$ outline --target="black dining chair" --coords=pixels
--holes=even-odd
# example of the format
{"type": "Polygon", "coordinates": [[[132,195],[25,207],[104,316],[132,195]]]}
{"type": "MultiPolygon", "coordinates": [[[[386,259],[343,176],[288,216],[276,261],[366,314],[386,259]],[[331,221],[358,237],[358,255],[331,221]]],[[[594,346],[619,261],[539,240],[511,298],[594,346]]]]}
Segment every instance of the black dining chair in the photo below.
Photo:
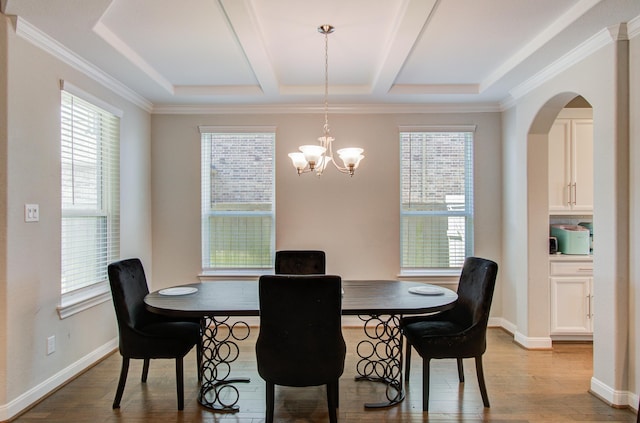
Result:
{"type": "Polygon", "coordinates": [[[326,259],[324,251],[316,250],[282,250],[276,251],[275,260],[275,274],[305,275],[310,274],[326,274],[326,259]]]}
{"type": "Polygon", "coordinates": [[[178,409],[184,410],[183,357],[191,350],[194,345],[198,347],[197,360],[199,381],[202,356],[200,348],[201,343],[200,324],[190,320],[177,320],[154,314],[146,310],[143,300],[149,291],[142,263],[139,259],[133,258],[112,263],[107,267],[119,333],[119,351],[123,358],[121,371],[113,407],[119,409],[126,382],[130,359],[144,359],[141,381],[146,382],[151,359],[175,359],[178,409]]]}
{"type": "Polygon", "coordinates": [[[476,371],[484,407],[490,407],[482,366],[482,356],[486,349],[486,332],[497,273],[498,265],[490,260],[474,257],[467,257],[464,263],[457,290],[458,300],[452,309],[431,315],[403,317],[399,325],[407,341],[405,359],[405,380],[409,382],[411,355],[411,347],[415,349],[423,359],[423,411],[428,411],[429,403],[429,393],[430,359],[456,358],[457,362],[459,381],[464,382],[463,358],[475,358],[476,371]]]}
{"type": "Polygon", "coordinates": [[[260,329],[256,344],[257,370],[266,383],[266,423],[274,422],[275,385],[297,387],[326,385],[327,401],[330,422],[336,422],[339,398],[338,385],[339,377],[343,374],[346,349],[346,345],[342,334],[341,319],[341,277],[332,275],[266,275],[259,278],[260,329]]]}

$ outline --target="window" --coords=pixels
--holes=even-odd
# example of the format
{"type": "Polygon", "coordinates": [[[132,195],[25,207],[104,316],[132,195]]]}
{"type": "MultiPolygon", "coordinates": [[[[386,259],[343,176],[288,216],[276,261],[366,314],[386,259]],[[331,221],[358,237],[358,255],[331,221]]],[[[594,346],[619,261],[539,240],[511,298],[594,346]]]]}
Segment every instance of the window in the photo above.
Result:
{"type": "Polygon", "coordinates": [[[262,132],[253,128],[244,133],[241,129],[228,131],[220,128],[201,127],[202,201],[202,265],[204,273],[257,273],[273,268],[275,249],[275,218],[274,157],[275,135],[273,127],[262,132]]]}
{"type": "Polygon", "coordinates": [[[472,129],[456,132],[438,128],[439,132],[431,131],[400,131],[401,181],[401,270],[402,274],[421,273],[447,273],[447,269],[461,269],[465,257],[473,253],[473,134],[472,129]]]}
{"type": "Polygon", "coordinates": [[[67,90],[80,91],[66,84],[61,94],[61,266],[62,307],[81,292],[82,301],[96,292],[96,287],[102,286],[101,293],[108,292],[107,281],[107,267],[109,263],[119,258],[119,154],[120,118],[113,113],[95,105],[93,99],[89,102],[67,90]]]}

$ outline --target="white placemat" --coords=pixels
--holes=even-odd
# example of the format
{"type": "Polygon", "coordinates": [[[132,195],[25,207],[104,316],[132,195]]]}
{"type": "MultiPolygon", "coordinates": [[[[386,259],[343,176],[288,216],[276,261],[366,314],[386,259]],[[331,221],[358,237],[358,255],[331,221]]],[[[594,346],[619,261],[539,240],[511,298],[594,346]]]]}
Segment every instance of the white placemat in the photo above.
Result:
{"type": "Polygon", "coordinates": [[[409,292],[412,293],[422,295],[431,295],[429,296],[443,295],[444,291],[438,287],[424,286],[422,287],[415,287],[409,288],[409,292]]]}
{"type": "Polygon", "coordinates": [[[185,295],[193,293],[198,291],[198,289],[194,287],[175,287],[173,288],[169,288],[160,290],[158,294],[165,295],[175,296],[180,295],[185,295]]]}

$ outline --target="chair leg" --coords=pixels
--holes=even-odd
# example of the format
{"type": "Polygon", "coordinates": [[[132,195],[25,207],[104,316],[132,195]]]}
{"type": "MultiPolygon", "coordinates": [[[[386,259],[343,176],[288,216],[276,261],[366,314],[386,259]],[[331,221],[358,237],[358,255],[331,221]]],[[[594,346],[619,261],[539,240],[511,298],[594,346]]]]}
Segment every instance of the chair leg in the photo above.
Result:
{"type": "Polygon", "coordinates": [[[202,381],[202,373],[203,369],[202,365],[203,359],[203,336],[205,332],[206,328],[206,318],[200,318],[200,335],[198,343],[196,344],[197,360],[197,370],[198,382],[201,383],[202,381]]]}
{"type": "Polygon", "coordinates": [[[486,387],[483,372],[482,360],[482,356],[475,357],[476,369],[477,376],[480,389],[483,401],[484,407],[489,408],[490,406],[486,387]]]}
{"type": "Polygon", "coordinates": [[[337,409],[339,405],[339,398],[338,379],[334,382],[326,384],[327,396],[328,410],[330,423],[337,423],[337,409]]]}
{"type": "Polygon", "coordinates": [[[115,409],[120,408],[120,403],[123,393],[126,382],[129,365],[129,358],[123,357],[122,366],[117,389],[112,408],[115,409]]]}
{"type": "Polygon", "coordinates": [[[412,350],[411,344],[410,344],[407,339],[405,353],[405,382],[408,383],[409,381],[410,375],[411,355],[411,348],[412,350]]]}
{"type": "Polygon", "coordinates": [[[202,363],[203,351],[202,340],[200,340],[196,346],[197,358],[197,379],[199,383],[202,382],[202,363]]]}
{"type": "Polygon", "coordinates": [[[266,384],[266,414],[265,423],[273,423],[274,419],[275,397],[275,384],[267,381],[266,384]]]}
{"type": "Polygon", "coordinates": [[[459,380],[460,383],[464,383],[464,375],[463,362],[462,358],[457,358],[457,366],[458,370],[459,380]]]}
{"type": "Polygon", "coordinates": [[[337,379],[333,385],[334,386],[331,386],[327,385],[327,395],[329,395],[329,390],[330,388],[333,393],[333,394],[335,401],[335,408],[339,408],[339,379],[337,379]]]}
{"type": "Polygon", "coordinates": [[[423,411],[428,411],[429,403],[429,398],[430,376],[430,359],[425,358],[423,361],[423,411]]]}
{"type": "Polygon", "coordinates": [[[147,381],[148,373],[150,364],[150,360],[151,359],[147,358],[145,360],[144,358],[143,369],[141,379],[142,383],[146,383],[147,381]]]}
{"type": "Polygon", "coordinates": [[[184,391],[183,368],[183,359],[184,358],[180,357],[176,359],[176,382],[177,392],[178,410],[184,410],[184,391]]]}

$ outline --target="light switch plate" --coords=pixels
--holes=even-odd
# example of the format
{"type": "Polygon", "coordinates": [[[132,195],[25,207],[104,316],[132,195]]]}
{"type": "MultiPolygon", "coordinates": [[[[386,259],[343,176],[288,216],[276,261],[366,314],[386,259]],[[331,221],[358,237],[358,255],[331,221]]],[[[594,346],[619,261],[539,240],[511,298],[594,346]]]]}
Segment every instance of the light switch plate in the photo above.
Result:
{"type": "Polygon", "coordinates": [[[56,349],[55,342],[55,335],[53,335],[47,338],[47,355],[49,355],[55,352],[55,347],[56,349]]]}
{"type": "Polygon", "coordinates": [[[39,220],[39,205],[37,204],[25,204],[25,222],[38,222],[39,220]]]}

